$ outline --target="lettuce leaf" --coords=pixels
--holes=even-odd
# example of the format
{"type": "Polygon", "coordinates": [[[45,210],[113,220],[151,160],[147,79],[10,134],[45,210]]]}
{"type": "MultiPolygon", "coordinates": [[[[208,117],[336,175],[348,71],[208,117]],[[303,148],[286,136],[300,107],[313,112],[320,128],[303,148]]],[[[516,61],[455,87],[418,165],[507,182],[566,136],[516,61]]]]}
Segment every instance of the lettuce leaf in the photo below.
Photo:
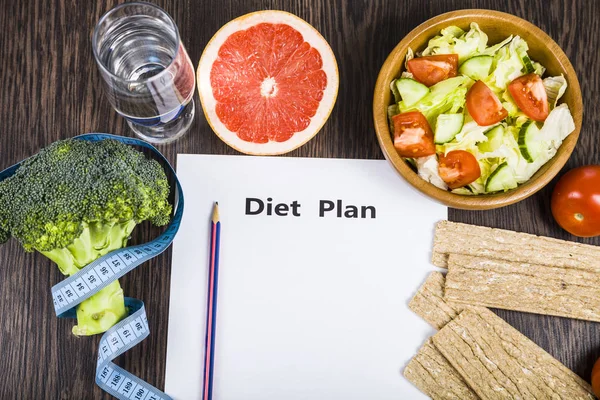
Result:
{"type": "Polygon", "coordinates": [[[414,159],[417,168],[418,174],[422,179],[433,184],[435,186],[446,191],[448,188],[446,184],[439,175],[438,168],[438,162],[436,154],[426,157],[422,157],[414,159]]]}
{"type": "Polygon", "coordinates": [[[465,33],[463,30],[455,26],[450,26],[441,30],[440,34],[429,40],[427,48],[423,51],[421,55],[426,56],[440,54],[457,54],[459,58],[459,64],[476,54],[482,53],[486,48],[488,37],[479,27],[477,23],[471,23],[469,31],[465,33]]]}
{"type": "Polygon", "coordinates": [[[527,115],[520,110],[514,101],[509,91],[505,90],[500,98],[504,107],[508,112],[508,119],[509,125],[516,125],[520,127],[528,119],[527,115]]]}
{"type": "Polygon", "coordinates": [[[508,45],[499,49],[494,57],[492,68],[492,72],[489,77],[484,80],[484,83],[494,91],[498,93],[504,92],[510,82],[524,73],[524,65],[522,60],[522,56],[527,53],[528,47],[526,42],[518,36],[514,36],[508,45]]]}
{"type": "Polygon", "coordinates": [[[549,104],[551,109],[555,108],[559,99],[560,99],[566,90],[567,86],[567,82],[562,73],[560,76],[550,77],[543,79],[543,83],[547,94],[549,104]]]}
{"type": "Polygon", "coordinates": [[[563,103],[551,111],[540,131],[540,139],[545,142],[549,142],[551,146],[556,150],[558,149],[566,137],[575,130],[575,126],[573,118],[567,104],[563,103]]]}
{"type": "Polygon", "coordinates": [[[512,35],[511,35],[501,42],[497,44],[487,48],[479,54],[484,55],[494,56],[499,50],[512,41],[513,37],[512,35]]]}
{"type": "Polygon", "coordinates": [[[488,139],[484,132],[486,132],[498,124],[487,126],[480,126],[468,116],[468,121],[463,126],[461,130],[451,142],[436,146],[437,151],[446,154],[451,151],[456,150],[465,150],[473,153],[476,157],[480,153],[476,143],[478,143],[487,141],[488,139]]]}
{"type": "Polygon", "coordinates": [[[534,73],[535,73],[541,77],[545,72],[546,70],[546,68],[539,63],[537,62],[532,61],[532,64],[534,68],[534,73]]]}
{"type": "Polygon", "coordinates": [[[407,51],[407,54],[405,60],[405,70],[408,70],[408,61],[409,61],[414,58],[414,53],[412,49],[412,48],[409,47],[407,51]]]}
{"type": "Polygon", "coordinates": [[[408,71],[408,61],[414,58],[414,54],[413,50],[409,47],[407,51],[407,54],[405,59],[405,63],[404,70],[401,75],[401,78],[407,78],[414,79],[414,77],[412,73],[408,71]]]}

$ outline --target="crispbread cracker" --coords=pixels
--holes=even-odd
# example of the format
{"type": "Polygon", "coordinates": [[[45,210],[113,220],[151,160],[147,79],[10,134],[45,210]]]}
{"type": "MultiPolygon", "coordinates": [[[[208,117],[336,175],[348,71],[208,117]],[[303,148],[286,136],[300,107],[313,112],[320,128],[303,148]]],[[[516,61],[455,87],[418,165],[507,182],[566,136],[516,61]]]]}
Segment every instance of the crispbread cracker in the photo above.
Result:
{"type": "Polygon", "coordinates": [[[409,303],[409,308],[436,329],[439,330],[463,310],[464,306],[460,304],[450,304],[444,300],[444,291],[445,277],[439,272],[431,272],[426,280],[409,303]]]}
{"type": "Polygon", "coordinates": [[[458,254],[476,256],[558,267],[578,269],[594,272],[600,272],[600,247],[505,230],[489,228],[446,221],[440,221],[436,226],[433,250],[432,261],[437,267],[447,268],[447,254],[458,254]]]}
{"type": "Polygon", "coordinates": [[[455,303],[459,303],[565,317],[600,322],[600,272],[591,272],[583,269],[550,267],[548,266],[469,256],[450,254],[444,292],[444,300],[455,303]]]}
{"type": "Polygon", "coordinates": [[[448,254],[446,253],[440,253],[433,251],[432,254],[432,264],[439,267],[446,268],[447,263],[448,259],[448,254]]]}
{"type": "Polygon", "coordinates": [[[464,311],[431,338],[435,346],[481,399],[568,399],[572,400],[587,399],[594,400],[590,385],[507,323],[485,308],[472,308],[464,311]]]}
{"type": "Polygon", "coordinates": [[[475,400],[479,398],[470,388],[454,368],[449,363],[431,342],[429,338],[414,357],[413,357],[404,370],[404,376],[420,390],[434,400],[475,400]]]}
{"type": "MultiPolygon", "coordinates": [[[[434,399],[458,399],[479,399],[458,373],[428,339],[419,351],[411,360],[404,370],[404,376],[424,393],[434,399]]],[[[435,328],[439,330],[461,312],[464,306],[458,305],[451,305],[444,300],[444,291],[445,277],[439,272],[432,272],[409,303],[409,308],[435,328]]]]}

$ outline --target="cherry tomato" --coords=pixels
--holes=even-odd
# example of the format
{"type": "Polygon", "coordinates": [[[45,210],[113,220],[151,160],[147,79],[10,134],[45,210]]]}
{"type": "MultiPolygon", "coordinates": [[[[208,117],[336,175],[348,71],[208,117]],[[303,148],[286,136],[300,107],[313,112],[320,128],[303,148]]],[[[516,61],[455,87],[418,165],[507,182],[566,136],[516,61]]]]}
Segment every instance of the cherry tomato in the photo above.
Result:
{"type": "Polygon", "coordinates": [[[476,180],[481,176],[481,172],[479,164],[476,158],[469,152],[461,150],[449,151],[445,156],[442,153],[439,157],[439,165],[438,169],[440,177],[444,180],[450,189],[455,189],[471,183],[476,180]]]}
{"type": "Polygon", "coordinates": [[[445,54],[443,55],[425,56],[412,59],[408,61],[407,66],[408,70],[412,73],[415,79],[428,87],[433,85],[448,78],[457,76],[458,62],[458,54],[445,54]]]}
{"type": "Polygon", "coordinates": [[[547,117],[549,113],[549,106],[547,98],[547,94],[541,78],[536,73],[531,73],[517,78],[511,82],[508,86],[509,91],[513,99],[519,108],[528,116],[532,119],[538,121],[544,121],[547,117]]]}
{"type": "Polygon", "coordinates": [[[485,126],[494,124],[502,120],[507,117],[508,113],[496,95],[482,81],[478,81],[468,90],[466,98],[466,106],[469,113],[479,126],[485,126]]]}
{"type": "Polygon", "coordinates": [[[394,145],[400,156],[415,158],[427,156],[435,154],[435,147],[433,133],[424,115],[418,111],[411,111],[394,116],[392,119],[394,127],[394,145]]]}
{"type": "Polygon", "coordinates": [[[590,237],[600,235],[600,165],[591,165],[573,169],[566,173],[558,182],[554,189],[551,200],[551,205],[552,213],[555,219],[562,228],[574,235],[582,237],[590,237]]]}
{"type": "Polygon", "coordinates": [[[593,367],[591,381],[593,391],[596,396],[600,398],[600,359],[598,359],[593,367]]]}

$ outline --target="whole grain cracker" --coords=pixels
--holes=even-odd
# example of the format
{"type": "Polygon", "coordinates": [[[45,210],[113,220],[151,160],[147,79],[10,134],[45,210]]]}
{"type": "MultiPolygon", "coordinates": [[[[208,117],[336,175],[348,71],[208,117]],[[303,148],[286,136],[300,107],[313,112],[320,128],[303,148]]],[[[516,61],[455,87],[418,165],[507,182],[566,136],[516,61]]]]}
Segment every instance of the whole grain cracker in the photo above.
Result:
{"type": "Polygon", "coordinates": [[[587,399],[594,400],[590,385],[503,320],[485,308],[472,308],[464,311],[432,337],[434,345],[458,372],[477,395],[483,399],[587,399]]]}
{"type": "Polygon", "coordinates": [[[403,375],[420,390],[434,400],[475,400],[479,398],[467,384],[461,376],[435,347],[429,338],[410,361],[404,370],[403,375]]]}
{"type": "MultiPolygon", "coordinates": [[[[411,360],[404,370],[404,376],[424,393],[434,399],[446,400],[463,399],[479,399],[458,373],[428,339],[418,352],[411,360]]],[[[445,276],[439,272],[431,272],[409,303],[409,308],[435,328],[440,329],[455,317],[464,307],[457,304],[449,304],[444,299],[444,292],[445,276]]]]}
{"type": "Polygon", "coordinates": [[[562,268],[478,257],[450,254],[448,264],[448,272],[445,283],[444,300],[451,302],[497,308],[600,322],[600,272],[590,272],[586,270],[566,267],[562,268]]]}
{"type": "Polygon", "coordinates": [[[439,272],[431,272],[426,280],[409,303],[409,308],[431,325],[437,330],[441,329],[445,325],[460,313],[465,307],[460,304],[451,304],[444,300],[444,293],[445,277],[439,272]]]}
{"type": "Polygon", "coordinates": [[[436,226],[432,258],[433,264],[439,267],[447,268],[447,254],[458,254],[476,256],[558,267],[578,269],[594,272],[600,272],[600,247],[523,233],[446,221],[440,221],[436,226]]]}

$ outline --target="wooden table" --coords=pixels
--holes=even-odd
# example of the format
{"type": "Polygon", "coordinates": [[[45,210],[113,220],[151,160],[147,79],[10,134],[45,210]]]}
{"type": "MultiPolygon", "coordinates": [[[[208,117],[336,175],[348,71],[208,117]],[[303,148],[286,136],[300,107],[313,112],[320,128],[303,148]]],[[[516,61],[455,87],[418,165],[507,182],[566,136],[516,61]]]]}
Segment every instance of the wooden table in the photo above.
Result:
{"type": "MultiPolygon", "coordinates": [[[[220,26],[237,16],[260,9],[283,9],[299,15],[317,28],[330,43],[338,60],[341,84],[336,107],[321,134],[290,156],[353,158],[383,158],[374,135],[371,108],[372,92],[378,71],[387,55],[402,37],[420,23],[440,13],[463,8],[489,8],[509,12],[529,20],[547,32],[564,50],[571,60],[580,79],[585,107],[581,139],[566,168],[600,162],[600,109],[597,102],[600,97],[600,1],[523,0],[449,1],[320,0],[268,1],[171,0],[158,2],[174,17],[191,58],[196,62],[208,41],[220,26]]],[[[92,31],[100,16],[115,5],[116,1],[99,0],[94,2],[31,0],[0,0],[0,170],[34,153],[42,147],[56,140],[87,132],[108,132],[131,136],[124,120],[115,113],[103,96],[90,42],[92,31]]],[[[54,264],[41,255],[24,252],[14,240],[0,248],[0,399],[72,399],[111,398],[94,385],[95,357],[100,336],[77,338],[71,334],[72,320],[57,319],[54,314],[49,288],[63,278],[54,264]]],[[[126,294],[146,302],[151,333],[149,338],[119,359],[119,365],[161,389],[164,385],[171,254],[167,252],[128,274],[121,282],[126,294]]],[[[600,354],[600,324],[513,312],[499,311],[502,317],[587,380],[594,361],[600,354]]],[[[500,210],[477,212],[450,210],[449,217],[453,220],[576,240],[556,226],[549,209],[550,186],[526,201],[500,210]]],[[[183,139],[161,149],[173,163],[177,153],[237,154],[215,136],[198,107],[194,125],[183,139]]],[[[133,241],[147,240],[155,232],[136,232],[133,241]]],[[[600,237],[582,242],[600,245],[600,237]]]]}

